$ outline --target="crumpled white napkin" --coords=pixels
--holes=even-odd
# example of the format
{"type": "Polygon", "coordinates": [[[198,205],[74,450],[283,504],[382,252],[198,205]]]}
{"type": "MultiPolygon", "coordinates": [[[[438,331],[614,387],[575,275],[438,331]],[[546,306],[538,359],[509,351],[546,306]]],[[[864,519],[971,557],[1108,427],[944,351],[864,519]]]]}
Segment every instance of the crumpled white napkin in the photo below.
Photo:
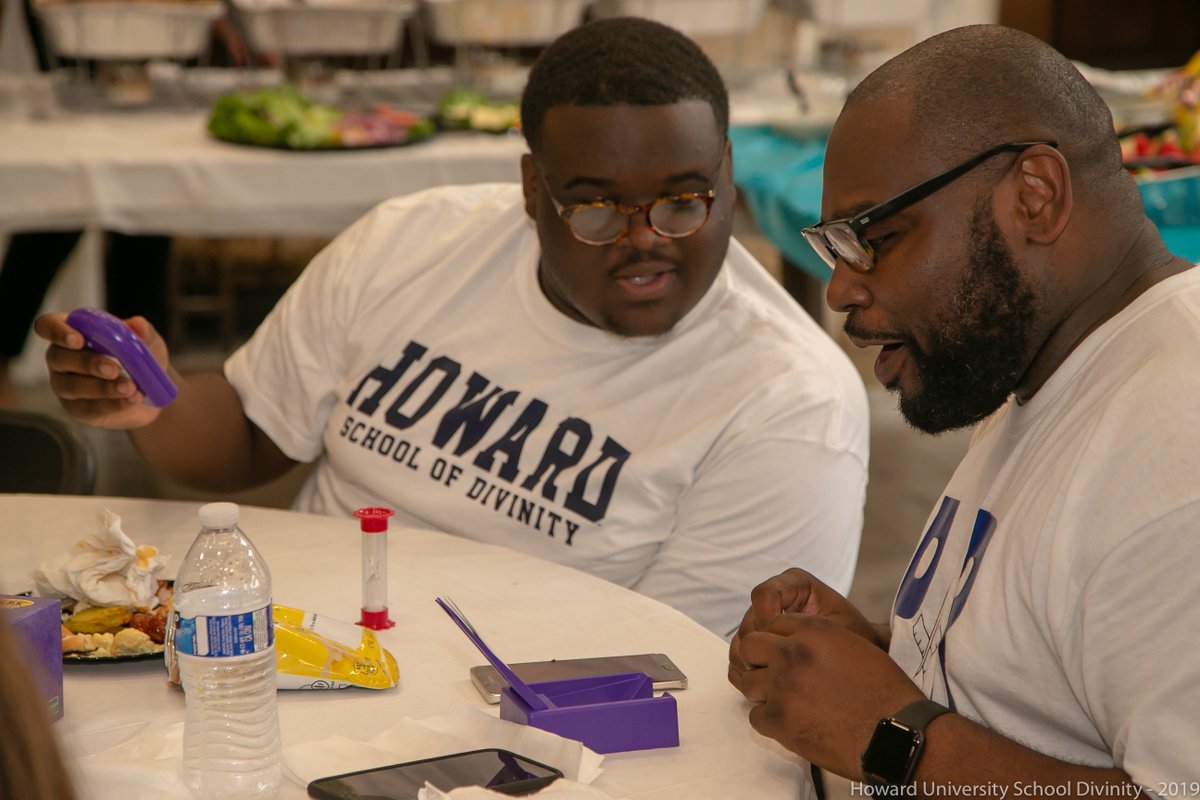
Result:
{"type": "Polygon", "coordinates": [[[507,749],[537,761],[558,767],[570,782],[588,785],[600,775],[603,757],[579,743],[540,729],[499,719],[475,708],[464,708],[420,721],[404,718],[366,743],[339,736],[283,748],[284,774],[304,787],[317,778],[442,755],[490,747],[507,749]]]}
{"type": "Polygon", "coordinates": [[[161,555],[152,545],[136,545],[122,529],[120,516],[105,508],[97,514],[98,532],[77,542],[71,550],[42,564],[35,573],[35,581],[40,595],[77,599],[76,612],[92,606],[117,606],[153,608],[159,604],[156,594],[158,575],[163,572],[169,557],[161,555]]]}

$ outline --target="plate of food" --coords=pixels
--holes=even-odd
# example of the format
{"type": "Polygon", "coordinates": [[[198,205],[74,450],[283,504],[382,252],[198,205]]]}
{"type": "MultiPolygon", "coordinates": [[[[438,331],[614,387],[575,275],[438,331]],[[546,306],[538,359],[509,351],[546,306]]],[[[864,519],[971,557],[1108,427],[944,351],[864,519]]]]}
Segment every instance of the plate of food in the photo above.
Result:
{"type": "Polygon", "coordinates": [[[1138,176],[1147,172],[1160,171],[1200,165],[1200,137],[1181,126],[1167,122],[1156,124],[1135,126],[1117,131],[1125,168],[1138,176]]]}
{"type": "Polygon", "coordinates": [[[173,581],[161,577],[170,558],[149,543],[137,544],[123,530],[120,516],[102,507],[96,517],[96,531],[76,541],[72,547],[47,559],[33,573],[37,596],[58,599],[62,610],[61,627],[63,664],[91,664],[162,658],[173,602],[173,581]]]}
{"type": "Polygon", "coordinates": [[[493,133],[506,133],[520,130],[520,108],[518,103],[493,100],[481,92],[470,88],[461,87],[450,90],[438,103],[437,118],[440,128],[448,130],[469,130],[493,133]]]}
{"type": "Polygon", "coordinates": [[[153,609],[118,606],[94,606],[75,612],[64,610],[62,628],[63,664],[105,664],[162,659],[173,591],[173,581],[160,580],[156,596],[159,603],[153,609]]]}
{"type": "MultiPolygon", "coordinates": [[[[1200,166],[1200,50],[1186,65],[1168,73],[1141,94],[1145,101],[1158,104],[1158,110],[1148,118],[1131,123],[1125,121],[1118,132],[1124,166],[1137,177],[1146,177],[1171,170],[1200,166]]],[[[1120,118],[1114,110],[1114,118],[1120,118]]]]}
{"type": "Polygon", "coordinates": [[[218,98],[211,109],[208,122],[208,132],[217,139],[238,144],[301,151],[351,150],[355,149],[402,146],[422,141],[436,132],[433,121],[383,102],[364,109],[344,109],[316,102],[291,84],[255,90],[229,93],[218,98]]]}

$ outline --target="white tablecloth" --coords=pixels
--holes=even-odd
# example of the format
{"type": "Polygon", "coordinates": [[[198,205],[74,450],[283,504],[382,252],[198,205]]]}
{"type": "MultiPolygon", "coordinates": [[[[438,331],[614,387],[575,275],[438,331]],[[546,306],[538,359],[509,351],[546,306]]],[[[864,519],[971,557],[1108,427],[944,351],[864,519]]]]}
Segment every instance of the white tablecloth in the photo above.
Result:
{"type": "Polygon", "coordinates": [[[521,137],[475,133],[446,133],[410,146],[342,152],[294,152],[217,142],[206,133],[206,113],[147,111],[124,113],[66,113],[48,120],[0,121],[0,232],[93,226],[122,232],[232,236],[333,236],[383,199],[442,184],[519,180],[519,157],[527,150],[521,137]]]}
{"type": "MultiPolygon", "coordinates": [[[[665,652],[689,677],[689,689],[677,692],[681,746],[674,748],[606,755],[596,787],[613,796],[651,800],[723,798],[807,798],[811,791],[806,765],[749,728],[746,702],[726,681],[727,644],[680,613],[656,601],[569,568],[443,534],[394,527],[389,534],[389,607],[397,627],[379,633],[382,642],[398,660],[402,685],[386,691],[281,692],[279,702],[284,747],[340,735],[364,742],[402,718],[420,719],[466,707],[497,712],[485,704],[468,679],[468,669],[483,659],[434,602],[437,595],[451,595],[501,657],[510,662],[638,652],[665,652]]],[[[125,531],[138,543],[152,543],[173,557],[167,572],[173,576],[198,528],[195,503],[114,498],[0,495],[0,594],[32,589],[32,570],[96,529],[95,514],[106,506],[122,516],[125,531]]],[[[271,565],[275,601],[354,622],[361,606],[361,537],[357,521],[244,506],[241,525],[271,565]]],[[[183,719],[184,693],[167,687],[161,662],[66,666],[63,719],[55,725],[68,753],[78,758],[177,724],[183,719]]],[[[280,798],[304,798],[304,788],[286,780],[280,798]]]]}
{"type": "MultiPolygon", "coordinates": [[[[341,152],[293,152],[214,141],[206,132],[206,112],[140,110],[123,113],[61,113],[47,120],[0,119],[0,254],[6,245],[6,234],[24,230],[67,230],[85,228],[89,233],[41,308],[58,311],[84,305],[103,305],[102,252],[96,232],[104,229],[127,233],[211,236],[334,236],[383,199],[445,184],[520,180],[519,159],[528,150],[519,136],[464,132],[445,133],[409,146],[341,152]]],[[[19,383],[44,379],[40,344],[30,347],[12,370],[19,383]]]]}

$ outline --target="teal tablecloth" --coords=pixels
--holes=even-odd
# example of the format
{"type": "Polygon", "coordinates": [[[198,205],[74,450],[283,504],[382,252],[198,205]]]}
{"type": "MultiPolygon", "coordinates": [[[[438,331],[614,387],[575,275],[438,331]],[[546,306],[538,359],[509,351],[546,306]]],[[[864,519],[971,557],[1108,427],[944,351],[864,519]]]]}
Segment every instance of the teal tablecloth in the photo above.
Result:
{"type": "MultiPolygon", "coordinates": [[[[803,239],[800,230],[819,221],[823,159],[826,140],[822,138],[802,141],[778,134],[766,126],[732,128],[730,133],[734,154],[735,182],[762,232],[780,251],[786,260],[822,281],[828,278],[829,270],[803,239]]],[[[1200,171],[1188,168],[1176,176],[1160,177],[1139,181],[1147,214],[1157,226],[1171,252],[1195,262],[1200,262],[1200,171]]]]}

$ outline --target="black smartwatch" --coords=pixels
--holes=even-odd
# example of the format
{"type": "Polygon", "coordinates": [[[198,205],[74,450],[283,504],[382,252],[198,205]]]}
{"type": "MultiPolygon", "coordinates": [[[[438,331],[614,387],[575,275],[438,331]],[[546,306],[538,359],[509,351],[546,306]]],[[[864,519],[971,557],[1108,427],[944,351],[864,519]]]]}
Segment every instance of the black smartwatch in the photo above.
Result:
{"type": "Polygon", "coordinates": [[[925,729],[935,718],[950,711],[946,707],[927,699],[922,699],[906,706],[894,715],[880,720],[870,741],[861,758],[861,763],[864,782],[872,787],[906,786],[911,784],[925,743],[925,729]]]}

